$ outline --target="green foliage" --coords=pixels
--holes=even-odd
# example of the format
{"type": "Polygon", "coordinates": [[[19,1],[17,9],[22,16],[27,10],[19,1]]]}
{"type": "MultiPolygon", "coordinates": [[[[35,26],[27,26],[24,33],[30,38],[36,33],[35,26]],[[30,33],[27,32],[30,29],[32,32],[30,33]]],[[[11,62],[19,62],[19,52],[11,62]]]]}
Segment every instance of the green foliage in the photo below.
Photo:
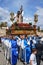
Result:
{"type": "Polygon", "coordinates": [[[43,32],[43,30],[40,31],[43,32]]]}
{"type": "Polygon", "coordinates": [[[40,31],[40,26],[38,26],[38,31],[40,31]]]}
{"type": "Polygon", "coordinates": [[[7,27],[7,22],[1,22],[0,25],[0,27],[7,27]]]}
{"type": "Polygon", "coordinates": [[[28,23],[31,25],[32,25],[32,22],[28,23]]]}

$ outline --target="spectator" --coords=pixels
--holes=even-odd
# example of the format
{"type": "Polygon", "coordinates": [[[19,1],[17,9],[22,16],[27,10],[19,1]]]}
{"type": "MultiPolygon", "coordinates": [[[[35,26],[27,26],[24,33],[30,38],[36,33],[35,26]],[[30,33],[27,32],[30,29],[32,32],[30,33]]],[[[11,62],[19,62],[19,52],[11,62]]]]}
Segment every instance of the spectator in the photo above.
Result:
{"type": "Polygon", "coordinates": [[[32,49],[32,53],[30,57],[30,65],[37,65],[36,56],[37,51],[34,47],[34,49],[32,49]]]}
{"type": "Polygon", "coordinates": [[[37,65],[40,65],[41,59],[41,57],[43,49],[43,44],[39,43],[37,44],[35,44],[35,45],[37,49],[36,60],[37,58],[37,65]]]}

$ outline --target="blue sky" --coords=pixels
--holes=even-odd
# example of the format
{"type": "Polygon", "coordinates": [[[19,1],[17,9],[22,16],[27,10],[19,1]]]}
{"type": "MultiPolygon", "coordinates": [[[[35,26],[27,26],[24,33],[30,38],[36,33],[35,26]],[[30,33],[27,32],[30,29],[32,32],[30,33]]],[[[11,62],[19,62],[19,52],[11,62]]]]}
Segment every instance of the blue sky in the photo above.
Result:
{"type": "Polygon", "coordinates": [[[24,18],[25,23],[26,22],[30,22],[34,23],[34,15],[35,13],[38,14],[38,21],[37,25],[41,26],[42,29],[43,27],[43,0],[0,0],[0,21],[8,21],[9,22],[8,25],[10,23],[9,20],[10,22],[9,17],[10,17],[9,14],[11,11],[15,13],[16,14],[19,9],[22,4],[23,6],[24,15],[23,13],[24,18]]]}

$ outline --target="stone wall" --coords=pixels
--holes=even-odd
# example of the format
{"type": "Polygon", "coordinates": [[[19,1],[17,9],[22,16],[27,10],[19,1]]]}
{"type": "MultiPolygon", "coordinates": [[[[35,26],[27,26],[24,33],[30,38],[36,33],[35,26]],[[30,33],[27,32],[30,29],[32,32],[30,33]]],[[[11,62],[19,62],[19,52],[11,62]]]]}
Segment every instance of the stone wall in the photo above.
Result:
{"type": "Polygon", "coordinates": [[[38,32],[37,30],[37,35],[42,36],[43,36],[43,32],[38,32]]]}
{"type": "Polygon", "coordinates": [[[6,29],[1,29],[0,27],[0,36],[5,36],[6,34],[6,29]]]}

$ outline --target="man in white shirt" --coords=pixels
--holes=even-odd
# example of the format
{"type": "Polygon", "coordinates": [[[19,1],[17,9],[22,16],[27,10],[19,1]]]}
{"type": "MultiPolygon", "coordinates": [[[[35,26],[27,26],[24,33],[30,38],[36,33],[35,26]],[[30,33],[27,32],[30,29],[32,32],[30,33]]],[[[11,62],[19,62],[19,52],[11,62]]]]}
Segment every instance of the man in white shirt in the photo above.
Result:
{"type": "Polygon", "coordinates": [[[32,53],[30,57],[30,65],[37,65],[36,56],[37,51],[38,50],[34,49],[33,48],[32,53]]]}

